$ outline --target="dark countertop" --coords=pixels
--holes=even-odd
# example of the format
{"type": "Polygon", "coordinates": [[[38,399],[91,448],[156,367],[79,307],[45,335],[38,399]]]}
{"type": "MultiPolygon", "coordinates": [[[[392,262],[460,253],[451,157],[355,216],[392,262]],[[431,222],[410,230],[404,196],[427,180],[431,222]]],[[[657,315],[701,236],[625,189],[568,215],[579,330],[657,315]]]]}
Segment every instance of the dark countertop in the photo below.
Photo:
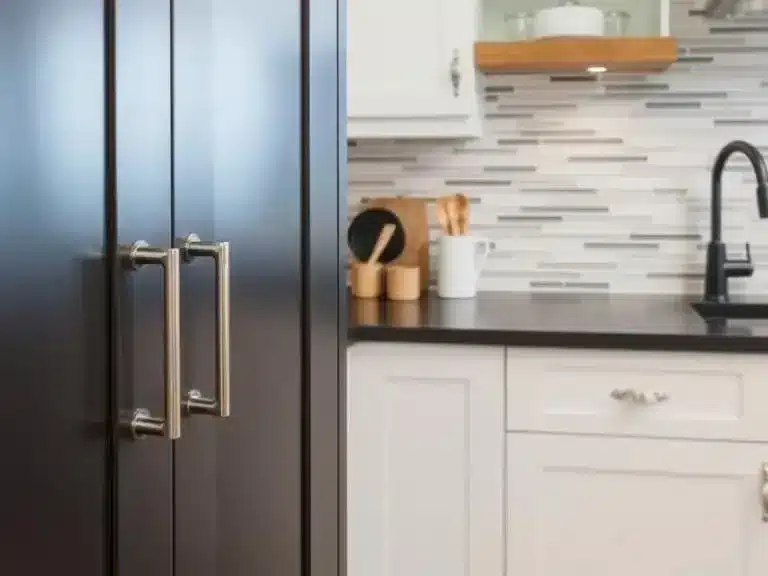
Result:
{"type": "Polygon", "coordinates": [[[741,352],[768,352],[768,320],[737,320],[705,322],[688,305],[699,297],[676,297],[672,296],[480,293],[474,300],[444,300],[432,295],[419,301],[403,303],[349,299],[349,342],[364,341],[550,347],[741,352]]]}

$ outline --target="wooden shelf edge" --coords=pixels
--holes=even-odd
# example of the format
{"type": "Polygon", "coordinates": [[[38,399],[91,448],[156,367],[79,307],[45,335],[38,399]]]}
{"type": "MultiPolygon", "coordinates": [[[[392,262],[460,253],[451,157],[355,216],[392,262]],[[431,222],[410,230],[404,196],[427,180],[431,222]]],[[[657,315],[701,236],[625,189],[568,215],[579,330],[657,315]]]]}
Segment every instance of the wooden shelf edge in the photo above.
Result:
{"type": "Polygon", "coordinates": [[[475,44],[475,67],[482,72],[538,73],[575,72],[585,73],[588,66],[605,66],[608,71],[633,72],[659,72],[667,69],[678,57],[677,40],[669,37],[636,37],[612,38],[558,38],[516,42],[479,42],[475,44]]]}

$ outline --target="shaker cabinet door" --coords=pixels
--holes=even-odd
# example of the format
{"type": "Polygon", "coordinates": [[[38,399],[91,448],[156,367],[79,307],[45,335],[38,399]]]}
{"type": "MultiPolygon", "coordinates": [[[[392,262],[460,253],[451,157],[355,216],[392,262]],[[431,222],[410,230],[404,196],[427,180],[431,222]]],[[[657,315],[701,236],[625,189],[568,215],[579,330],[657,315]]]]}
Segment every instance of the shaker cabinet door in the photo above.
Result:
{"type": "Polygon", "coordinates": [[[768,445],[526,434],[509,434],[507,442],[507,573],[531,576],[560,576],[564,574],[588,574],[592,576],[679,576],[683,574],[718,576],[729,574],[756,576],[768,573],[768,480],[764,466],[768,465],[768,445]]]}
{"type": "Polygon", "coordinates": [[[503,350],[499,348],[372,344],[358,343],[349,350],[348,415],[348,513],[347,540],[349,576],[416,576],[431,575],[454,576],[501,576],[503,572],[503,350]]]}
{"type": "Polygon", "coordinates": [[[401,135],[463,135],[477,111],[477,103],[473,53],[476,24],[476,0],[423,0],[416,2],[405,0],[355,0],[347,3],[347,100],[349,123],[348,130],[350,138],[401,135]]]}

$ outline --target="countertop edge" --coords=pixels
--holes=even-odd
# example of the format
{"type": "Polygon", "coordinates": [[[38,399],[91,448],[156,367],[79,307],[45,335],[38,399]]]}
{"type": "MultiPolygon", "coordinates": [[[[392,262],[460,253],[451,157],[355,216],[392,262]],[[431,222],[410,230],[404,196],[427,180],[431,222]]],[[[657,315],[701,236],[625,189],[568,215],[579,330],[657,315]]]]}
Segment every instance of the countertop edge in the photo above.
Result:
{"type": "Polygon", "coordinates": [[[348,329],[348,343],[363,342],[418,343],[521,347],[539,347],[593,349],[610,349],[660,351],[683,351],[737,353],[755,353],[768,352],[768,338],[742,337],[735,335],[652,334],[590,331],[571,331],[567,332],[509,329],[473,329],[417,327],[413,328],[356,325],[348,329]]]}

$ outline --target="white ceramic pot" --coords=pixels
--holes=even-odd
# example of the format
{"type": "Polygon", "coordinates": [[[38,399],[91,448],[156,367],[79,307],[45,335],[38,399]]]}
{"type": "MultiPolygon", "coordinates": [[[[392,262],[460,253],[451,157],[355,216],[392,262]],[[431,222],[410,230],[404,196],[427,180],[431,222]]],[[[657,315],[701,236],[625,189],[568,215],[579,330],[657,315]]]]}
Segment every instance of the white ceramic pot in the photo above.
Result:
{"type": "Polygon", "coordinates": [[[594,7],[575,5],[566,5],[542,10],[536,13],[534,20],[534,30],[536,38],[578,36],[602,36],[604,32],[604,14],[602,10],[594,7]]]}

